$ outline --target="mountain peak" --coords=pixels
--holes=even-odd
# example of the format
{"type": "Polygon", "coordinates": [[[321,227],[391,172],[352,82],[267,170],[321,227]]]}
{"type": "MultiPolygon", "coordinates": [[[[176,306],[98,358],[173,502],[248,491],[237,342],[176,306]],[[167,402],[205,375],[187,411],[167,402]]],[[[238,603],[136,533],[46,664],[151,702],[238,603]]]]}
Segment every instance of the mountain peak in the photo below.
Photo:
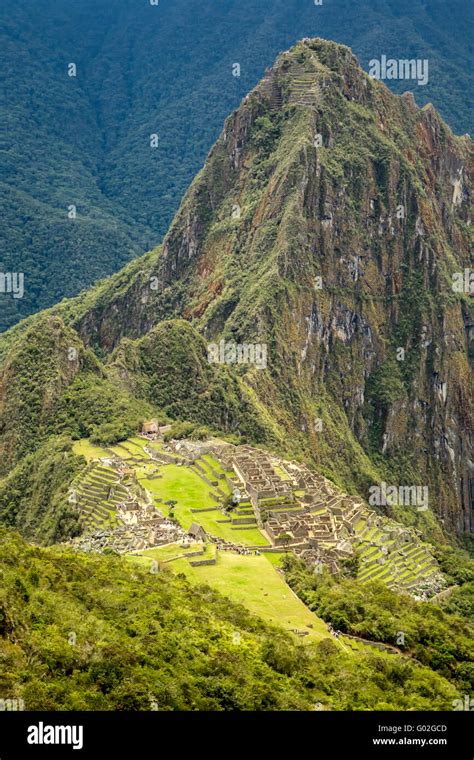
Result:
{"type": "Polygon", "coordinates": [[[299,106],[316,108],[321,101],[322,90],[333,85],[340,87],[351,97],[362,94],[362,90],[367,87],[367,76],[360,67],[355,56],[347,46],[319,38],[305,38],[286,51],[280,54],[272,67],[268,69],[255,91],[266,96],[273,108],[299,106]],[[359,86],[355,88],[356,80],[359,86]]]}
{"type": "Polygon", "coordinates": [[[248,381],[266,403],[272,398],[271,416],[278,420],[293,396],[292,436],[304,435],[318,461],[333,470],[334,448],[329,454],[315,433],[315,398],[326,397],[325,408],[334,435],[352,441],[359,484],[372,470],[365,456],[382,449],[387,457],[399,457],[410,439],[413,452],[417,450],[412,419],[430,444],[414,457],[427,482],[433,482],[441,465],[448,473],[439,510],[446,522],[458,527],[469,522],[469,507],[463,484],[468,476],[462,451],[469,446],[464,407],[451,395],[451,413],[441,407],[436,377],[443,376],[450,387],[461,390],[468,371],[468,354],[463,350],[454,363],[447,357],[465,343],[465,297],[453,304],[452,275],[469,267],[468,236],[470,186],[468,141],[454,136],[434,108],[417,109],[410,97],[397,97],[381,82],[373,81],[360,67],[349,48],[319,39],[302,41],[283,54],[232,115],[186,196],[152,269],[158,287],[152,296],[146,284],[141,298],[148,298],[146,314],[189,319],[210,341],[222,338],[247,344],[266,342],[269,347],[268,373],[247,372],[248,381]],[[457,419],[463,445],[451,440],[448,419],[457,419]],[[397,388],[388,407],[383,388],[388,375],[397,388]],[[431,421],[433,412],[446,436],[440,439],[431,421]],[[431,400],[420,407],[420,386],[431,400]],[[446,310],[444,318],[435,305],[442,302],[446,310]],[[400,349],[407,363],[396,360],[400,349]]]}

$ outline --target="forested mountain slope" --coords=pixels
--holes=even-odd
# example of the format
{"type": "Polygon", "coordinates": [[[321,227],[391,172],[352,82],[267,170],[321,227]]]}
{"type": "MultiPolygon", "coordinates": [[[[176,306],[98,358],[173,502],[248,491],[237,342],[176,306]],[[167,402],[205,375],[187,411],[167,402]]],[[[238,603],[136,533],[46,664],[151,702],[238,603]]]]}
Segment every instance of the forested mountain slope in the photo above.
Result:
{"type": "Polygon", "coordinates": [[[414,90],[419,105],[431,100],[456,132],[469,131],[472,120],[465,94],[470,89],[469,4],[463,0],[425,2],[402,0],[327,0],[319,7],[308,0],[225,0],[205,4],[197,0],[162,1],[157,6],[131,0],[81,0],[75,3],[54,0],[5,0],[2,4],[3,121],[1,198],[2,212],[0,271],[25,273],[24,298],[1,294],[0,329],[4,329],[31,312],[50,305],[114,271],[137,254],[156,245],[167,228],[192,177],[200,167],[225,118],[255,84],[276,55],[302,37],[322,36],[351,45],[365,70],[370,60],[381,56],[428,59],[431,73],[426,87],[411,81],[388,81],[395,91],[414,90]],[[158,147],[150,148],[150,135],[157,135],[158,147]],[[234,63],[240,63],[240,76],[232,76],[234,63]],[[69,76],[71,62],[76,66],[75,76],[69,76]]]}
{"type": "Polygon", "coordinates": [[[418,108],[410,95],[400,97],[366,75],[349,48],[317,38],[303,40],[282,54],[226,121],[221,134],[188,190],[161,246],[80,295],[25,319],[0,336],[0,645],[2,693],[32,709],[456,709],[471,687],[472,564],[466,551],[472,521],[472,315],[470,309],[470,211],[472,188],[472,141],[455,135],[432,106],[418,108]],[[371,503],[369,494],[383,483],[426,492],[426,510],[413,503],[371,503]],[[206,524],[201,560],[188,562],[197,542],[190,531],[197,518],[206,524]],[[306,639],[303,647],[284,591],[303,614],[306,639]],[[166,427],[156,439],[136,437],[145,419],[166,427]],[[281,568],[298,601],[274,567],[274,549],[285,556],[281,568]],[[247,496],[233,514],[230,499],[239,485],[247,496]],[[314,564],[324,549],[331,572],[314,564]],[[74,536],[73,547],[26,545],[63,543],[74,536]],[[280,602],[268,612],[270,590],[280,602]],[[329,623],[342,633],[330,639],[329,623]],[[177,557],[185,543],[191,553],[177,557]]]}
{"type": "MultiPolygon", "coordinates": [[[[277,627],[267,625],[244,609],[203,585],[197,587],[165,570],[154,574],[114,557],[78,555],[60,548],[45,550],[29,546],[21,539],[0,526],[0,686],[7,699],[22,700],[25,710],[326,710],[391,709],[448,710],[461,698],[460,684],[413,660],[368,652],[355,656],[339,649],[328,638],[313,646],[303,646],[277,627]]],[[[463,646],[461,620],[453,618],[456,628],[456,646],[463,646]]],[[[439,665],[449,677],[450,668],[439,665]]]]}

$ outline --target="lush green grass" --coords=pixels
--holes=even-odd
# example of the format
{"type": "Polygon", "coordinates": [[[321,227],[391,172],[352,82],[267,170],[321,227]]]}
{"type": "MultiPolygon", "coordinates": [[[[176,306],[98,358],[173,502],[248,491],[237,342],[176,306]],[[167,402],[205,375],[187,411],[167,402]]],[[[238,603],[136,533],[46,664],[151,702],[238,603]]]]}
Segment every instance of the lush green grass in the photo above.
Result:
{"type": "Polygon", "coordinates": [[[144,452],[144,447],[148,445],[150,443],[147,439],[138,436],[128,439],[128,443],[130,443],[139,448],[144,452]]]}
{"type": "Polygon", "coordinates": [[[199,463],[204,465],[209,471],[211,467],[212,470],[219,474],[226,474],[226,472],[219,461],[214,457],[208,454],[201,456],[199,463]]]}
{"type": "MultiPolygon", "coordinates": [[[[230,523],[219,523],[218,520],[225,519],[224,513],[218,509],[219,503],[212,499],[209,494],[212,488],[193,471],[187,467],[170,464],[159,467],[161,478],[151,479],[138,475],[141,485],[149,491],[154,498],[162,498],[162,502],[157,505],[165,514],[169,514],[169,508],[165,505],[166,501],[172,500],[177,501],[174,512],[176,518],[184,529],[188,529],[193,522],[197,522],[209,533],[217,537],[237,543],[248,545],[263,546],[268,545],[267,541],[257,528],[249,530],[235,530],[230,523]],[[216,507],[214,512],[193,513],[190,509],[209,508],[216,507]]],[[[225,481],[220,481],[219,487],[227,493],[228,489],[225,481]]]]}
{"type": "MultiPolygon", "coordinates": [[[[326,625],[300,601],[288,586],[282,577],[263,555],[255,556],[238,555],[232,552],[219,552],[217,564],[212,566],[192,567],[187,559],[175,560],[169,565],[174,572],[182,572],[194,583],[206,583],[232,600],[240,603],[267,622],[289,629],[295,629],[308,632],[308,636],[303,637],[305,641],[315,641],[329,636],[326,625]]],[[[159,559],[168,559],[172,556],[182,553],[182,548],[175,544],[173,555],[173,547],[168,547],[149,550],[141,554],[139,559],[141,563],[148,562],[148,558],[159,559]]]]}
{"type": "Polygon", "coordinates": [[[281,480],[285,481],[289,481],[290,477],[288,473],[282,468],[274,465],[273,468],[274,470],[281,480]]]}
{"type": "Polygon", "coordinates": [[[161,477],[141,483],[154,495],[164,501],[176,500],[178,503],[175,509],[176,513],[180,518],[186,519],[191,514],[189,510],[193,508],[203,508],[217,506],[217,502],[209,496],[210,486],[188,467],[171,464],[159,467],[161,477]]]}
{"type": "Polygon", "coordinates": [[[121,447],[122,446],[128,450],[133,456],[143,457],[147,458],[148,456],[144,450],[143,442],[138,439],[129,439],[121,443],[121,447]]]}
{"type": "Polygon", "coordinates": [[[285,556],[285,552],[267,552],[263,555],[275,568],[280,568],[282,558],[285,556]]]}
{"type": "Polygon", "coordinates": [[[73,452],[77,455],[81,455],[85,457],[87,461],[100,458],[110,457],[110,452],[108,452],[104,449],[91,443],[88,439],[82,439],[73,443],[73,452]]]}
{"type": "Polygon", "coordinates": [[[110,450],[116,455],[128,463],[128,461],[138,456],[137,452],[130,451],[132,450],[126,446],[126,442],[121,442],[110,447],[110,450]]]}

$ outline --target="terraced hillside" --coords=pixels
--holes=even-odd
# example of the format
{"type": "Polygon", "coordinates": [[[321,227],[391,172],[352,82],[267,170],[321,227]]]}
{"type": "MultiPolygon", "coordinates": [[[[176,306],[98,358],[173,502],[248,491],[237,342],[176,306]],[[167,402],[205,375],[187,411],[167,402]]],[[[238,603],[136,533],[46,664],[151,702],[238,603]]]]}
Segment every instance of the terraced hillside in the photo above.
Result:
{"type": "Polygon", "coordinates": [[[315,609],[305,596],[295,592],[287,576],[294,556],[303,560],[311,576],[323,584],[348,582],[346,560],[353,560],[358,584],[369,585],[366,593],[382,593],[378,580],[392,590],[408,592],[414,600],[426,602],[445,583],[430,548],[416,532],[368,508],[364,503],[341,492],[334,484],[303,465],[248,446],[236,446],[215,438],[197,441],[186,439],[165,441],[158,435],[134,437],[108,448],[94,447],[88,440],[75,443],[76,453],[83,453],[89,460],[77,487],[79,509],[84,510],[84,535],[71,542],[76,549],[97,552],[109,550],[125,555],[128,561],[160,576],[168,570],[184,576],[196,586],[207,585],[307,645],[330,638],[339,652],[351,658],[367,657],[377,650],[380,656],[393,662],[394,656],[408,656],[395,645],[391,629],[377,634],[351,636],[343,624],[334,624],[324,611],[315,609]],[[138,496],[139,509],[131,500],[117,501],[126,494],[138,496]]]}
{"type": "MultiPolygon", "coordinates": [[[[437,593],[444,583],[430,545],[421,540],[419,533],[369,509],[364,503],[343,493],[324,477],[316,474],[300,463],[285,461],[264,451],[245,446],[234,446],[217,439],[169,441],[136,437],[106,449],[97,449],[88,442],[77,442],[75,449],[89,458],[89,464],[74,486],[86,537],[75,542],[81,547],[101,549],[107,546],[122,553],[146,550],[178,540],[187,544],[204,538],[219,550],[243,554],[263,553],[277,567],[283,554],[291,552],[319,572],[325,567],[332,573],[340,573],[346,560],[356,559],[360,582],[382,581],[391,587],[425,599],[437,593]],[[98,542],[87,537],[98,532],[98,542]]],[[[208,564],[210,557],[202,558],[208,564]]]]}
{"type": "Polygon", "coordinates": [[[415,590],[419,593],[428,590],[433,577],[439,576],[439,568],[432,554],[432,549],[429,545],[414,538],[406,531],[400,529],[398,525],[386,520],[382,526],[375,524],[363,516],[355,526],[355,549],[359,562],[358,579],[364,583],[375,580],[383,580],[390,588],[410,591],[415,590]]]}
{"type": "Polygon", "coordinates": [[[85,531],[89,531],[122,525],[123,521],[118,517],[116,511],[119,504],[127,501],[130,497],[129,491],[120,480],[117,470],[98,461],[93,461],[88,466],[86,470],[73,485],[70,494],[70,501],[75,504],[80,511],[81,521],[85,531]]]}

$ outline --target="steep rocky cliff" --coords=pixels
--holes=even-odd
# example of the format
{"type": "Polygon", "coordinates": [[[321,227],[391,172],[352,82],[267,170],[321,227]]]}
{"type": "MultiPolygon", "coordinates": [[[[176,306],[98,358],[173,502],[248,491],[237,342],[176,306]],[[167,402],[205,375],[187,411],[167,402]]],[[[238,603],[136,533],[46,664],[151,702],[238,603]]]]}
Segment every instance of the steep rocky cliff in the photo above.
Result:
{"type": "Polygon", "coordinates": [[[472,144],[468,136],[455,137],[431,106],[418,109],[411,95],[397,97],[362,72],[349,48],[319,40],[305,40],[284,54],[228,120],[205,165],[188,192],[159,253],[117,295],[101,298],[76,322],[83,339],[110,350],[126,335],[136,338],[161,319],[179,315],[189,320],[210,342],[222,337],[240,342],[265,341],[269,347],[267,371],[249,370],[244,377],[285,430],[327,471],[364,491],[377,473],[398,483],[430,485],[430,504],[448,527],[469,531],[472,518],[472,377],[469,364],[470,180],[472,173],[472,144]]]}
{"type": "MultiPolygon", "coordinates": [[[[155,404],[160,400],[144,377],[151,378],[166,347],[152,338],[147,346],[131,350],[129,340],[141,339],[164,319],[185,319],[192,324],[175,323],[185,346],[196,331],[210,344],[222,340],[267,346],[266,366],[230,366],[272,426],[271,436],[280,446],[304,456],[337,482],[367,498],[369,486],[382,480],[399,485],[427,485],[430,493],[429,505],[448,529],[463,532],[472,526],[473,463],[472,382],[468,341],[472,323],[469,309],[471,140],[455,136],[431,106],[418,109],[411,95],[398,97],[362,72],[349,48],[320,40],[305,40],[280,56],[261,82],[227,120],[223,132],[186,195],[161,249],[139,260],[89,294],[55,309],[110,366],[111,375],[155,404]],[[140,382],[132,383],[139,362],[140,382]]],[[[189,409],[172,408],[177,417],[189,416],[189,409]]]]}

